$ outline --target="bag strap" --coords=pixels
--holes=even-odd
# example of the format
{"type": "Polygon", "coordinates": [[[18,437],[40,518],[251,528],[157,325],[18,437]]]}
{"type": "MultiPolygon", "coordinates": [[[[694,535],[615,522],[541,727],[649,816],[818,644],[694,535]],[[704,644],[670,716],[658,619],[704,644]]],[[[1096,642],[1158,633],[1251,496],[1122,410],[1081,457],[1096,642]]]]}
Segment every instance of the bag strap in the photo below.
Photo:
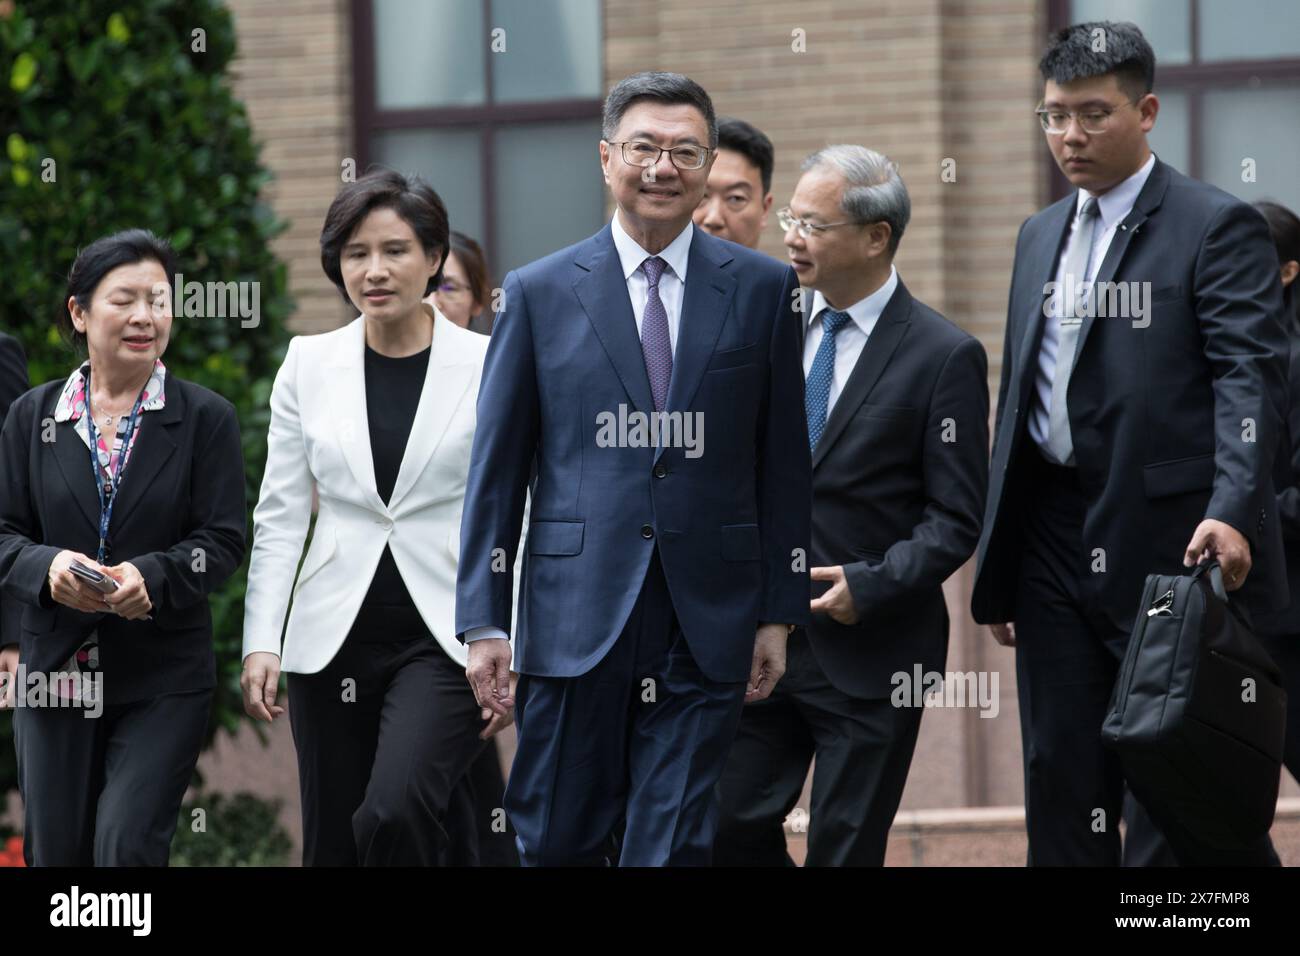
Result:
{"type": "Polygon", "coordinates": [[[1197,565],[1191,576],[1194,580],[1208,573],[1211,587],[1215,595],[1226,604],[1229,600],[1224,584],[1220,565],[1217,560],[1213,559],[1207,562],[1197,565]]]}

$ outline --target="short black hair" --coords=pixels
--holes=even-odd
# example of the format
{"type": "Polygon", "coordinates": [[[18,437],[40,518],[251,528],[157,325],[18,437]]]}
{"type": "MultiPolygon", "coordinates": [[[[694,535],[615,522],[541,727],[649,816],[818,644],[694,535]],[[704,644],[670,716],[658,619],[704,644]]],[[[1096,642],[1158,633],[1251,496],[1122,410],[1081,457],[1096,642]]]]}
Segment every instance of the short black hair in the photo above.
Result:
{"type": "Polygon", "coordinates": [[[441,259],[437,273],[426,283],[425,296],[433,292],[442,280],[442,267],[449,245],[449,220],[445,206],[435,190],[418,176],[408,177],[391,169],[377,167],[368,171],[359,179],[342,187],[327,211],[320,238],[321,262],[324,272],[350,303],[340,266],[342,249],[369,213],[378,208],[390,208],[411,227],[426,254],[436,252],[441,259]]]}
{"type": "Polygon", "coordinates": [[[1039,71],[1045,81],[1050,79],[1058,84],[1066,84],[1078,80],[1115,74],[1121,90],[1135,103],[1153,89],[1156,60],[1154,51],[1138,26],[1130,22],[1095,21],[1070,25],[1054,34],[1039,63],[1039,71]]]}
{"type": "MultiPolygon", "coordinates": [[[[148,230],[139,228],[130,228],[97,239],[79,251],[67,277],[67,289],[64,301],[71,296],[83,310],[88,310],[99,285],[108,274],[119,267],[152,260],[159,263],[166,274],[168,286],[173,286],[177,267],[175,254],[169,243],[148,230]]],[[[86,349],[86,335],[75,328],[65,306],[58,313],[58,325],[65,338],[81,353],[86,349]]]]}
{"type": "MultiPolygon", "coordinates": [[[[1266,200],[1255,203],[1255,208],[1264,216],[1278,254],[1279,265],[1292,261],[1300,262],[1300,218],[1288,208],[1278,203],[1266,200]]],[[[1294,280],[1284,290],[1284,304],[1289,317],[1300,322],[1300,299],[1296,294],[1297,284],[1300,280],[1294,280]]],[[[1300,400],[1299,395],[1292,400],[1300,400]]]]}
{"type": "Polygon", "coordinates": [[[774,166],[774,148],[770,139],[760,130],[748,122],[735,118],[726,117],[718,119],[718,148],[731,150],[742,155],[760,171],[764,195],[770,192],[774,166]]]}
{"type": "Polygon", "coordinates": [[[718,141],[718,126],[712,101],[707,92],[696,82],[681,74],[666,72],[648,71],[631,75],[618,82],[610,91],[604,104],[602,120],[602,136],[607,142],[612,140],[627,109],[635,103],[647,99],[669,104],[685,104],[695,107],[705,118],[709,140],[707,144],[710,148],[716,148],[718,141]]]}

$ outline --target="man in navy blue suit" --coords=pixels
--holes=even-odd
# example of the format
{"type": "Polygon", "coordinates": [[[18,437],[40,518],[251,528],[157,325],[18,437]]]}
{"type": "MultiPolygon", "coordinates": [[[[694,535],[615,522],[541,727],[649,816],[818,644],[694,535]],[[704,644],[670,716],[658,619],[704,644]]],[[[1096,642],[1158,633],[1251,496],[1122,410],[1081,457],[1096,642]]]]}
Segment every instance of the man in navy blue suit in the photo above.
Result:
{"type": "Polygon", "coordinates": [[[614,834],[623,829],[619,865],[708,865],[717,819],[715,789],[745,701],[765,698],[784,672],[786,635],[809,616],[810,469],[800,360],[797,279],[789,266],[693,228],[691,215],[703,196],[718,137],[709,94],[680,74],[642,73],[617,83],[606,100],[599,157],[618,212],[597,235],[510,273],[485,364],[462,528],[455,628],[469,646],[468,677],[484,710],[504,715],[515,706],[519,744],[505,799],[525,865],[602,864],[613,862],[614,834]],[[512,572],[526,493],[535,466],[515,649],[516,687],[511,687],[512,572]]]}

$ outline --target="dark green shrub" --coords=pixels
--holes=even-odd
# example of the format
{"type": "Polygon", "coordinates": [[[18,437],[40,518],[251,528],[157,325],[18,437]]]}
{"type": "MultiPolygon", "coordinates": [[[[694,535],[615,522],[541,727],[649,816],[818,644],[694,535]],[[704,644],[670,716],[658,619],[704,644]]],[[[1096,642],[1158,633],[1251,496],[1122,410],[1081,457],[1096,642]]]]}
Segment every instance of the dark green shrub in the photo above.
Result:
{"type": "Polygon", "coordinates": [[[264,800],[248,793],[241,792],[232,795],[202,794],[183,805],[171,847],[170,866],[284,866],[289,864],[293,842],[278,820],[281,802],[264,800]],[[203,829],[195,831],[201,822],[203,829]]]}

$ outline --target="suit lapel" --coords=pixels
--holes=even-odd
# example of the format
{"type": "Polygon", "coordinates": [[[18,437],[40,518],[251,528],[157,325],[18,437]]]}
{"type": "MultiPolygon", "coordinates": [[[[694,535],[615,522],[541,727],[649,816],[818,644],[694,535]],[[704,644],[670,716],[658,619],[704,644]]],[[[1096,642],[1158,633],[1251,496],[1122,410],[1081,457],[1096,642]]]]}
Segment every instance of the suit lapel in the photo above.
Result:
{"type": "Polygon", "coordinates": [[[812,465],[816,468],[867,397],[880,377],[910,325],[911,296],[901,280],[871,332],[848,379],[830,412],[824,431],[814,451],[812,465]]]}
{"type": "Polygon", "coordinates": [[[394,511],[422,473],[443,438],[473,379],[476,363],[473,354],[463,347],[461,336],[479,334],[455,327],[446,317],[435,311],[434,332],[430,357],[416,413],[388,507],[394,511]]]}
{"type": "Polygon", "coordinates": [[[370,445],[364,374],[364,316],[360,316],[349,325],[328,365],[331,373],[324,377],[321,386],[326,392],[330,416],[327,429],[340,448],[348,467],[373,508],[381,512],[386,509],[377,491],[372,453],[370,445]]]}
{"type": "MultiPolygon", "coordinates": [[[[90,453],[85,443],[77,433],[78,423],[67,421],[55,426],[55,440],[49,444],[62,477],[78,506],[91,526],[98,530],[99,522],[99,505],[96,488],[91,475],[90,453]]],[[[55,405],[51,405],[47,412],[47,419],[53,420],[55,405]]],[[[57,389],[51,393],[56,404],[61,393],[57,389]]]]}
{"type": "MultiPolygon", "coordinates": [[[[1117,228],[1095,278],[1093,289],[1099,284],[1112,282],[1122,262],[1140,227],[1161,203],[1169,181],[1168,168],[1157,160],[1151,171],[1130,212],[1117,228]]],[[[1082,319],[1071,371],[1076,366],[1095,321],[1095,315],[1088,315],[1082,319]]],[[[1088,311],[1095,312],[1096,300],[1094,291],[1088,293],[1094,308],[1088,311]]]]}
{"type": "Polygon", "coordinates": [[[672,372],[665,410],[685,410],[689,408],[712,355],[735,293],[736,279],[722,269],[733,257],[724,248],[697,227],[693,232],[687,267],[687,280],[684,291],[672,372]]]}
{"type": "Polygon", "coordinates": [[[575,261],[581,272],[572,286],[635,409],[644,412],[653,411],[653,402],[640,341],[637,336],[635,319],[620,261],[612,239],[611,227],[607,224],[604,229],[584,245],[575,261]]]}
{"type": "MultiPolygon", "coordinates": [[[[174,454],[177,446],[173,431],[184,421],[184,398],[174,373],[168,372],[165,381],[165,405],[160,411],[141,413],[138,435],[130,453],[118,492],[118,499],[113,507],[110,536],[128,520],[138,504],[147,497],[148,491],[156,482],[157,476],[174,454]]],[[[78,443],[85,452],[84,444],[78,439],[78,443]]],[[[94,505],[98,513],[98,499],[94,505]]]]}
{"type": "MultiPolygon", "coordinates": [[[[1055,278],[1062,247],[1066,240],[1077,202],[1075,193],[1050,208],[1043,228],[1046,235],[1057,240],[1051,244],[1042,243],[1030,249],[1023,268],[1024,281],[1034,283],[1027,297],[1030,302],[1020,340],[1013,380],[1023,390],[1026,386],[1027,378],[1036,366],[1043,327],[1046,317],[1044,307],[1048,297],[1046,288],[1055,278]]],[[[1009,336],[1017,334],[1014,316],[1008,316],[1009,324],[1005,333],[1009,336]]]]}

